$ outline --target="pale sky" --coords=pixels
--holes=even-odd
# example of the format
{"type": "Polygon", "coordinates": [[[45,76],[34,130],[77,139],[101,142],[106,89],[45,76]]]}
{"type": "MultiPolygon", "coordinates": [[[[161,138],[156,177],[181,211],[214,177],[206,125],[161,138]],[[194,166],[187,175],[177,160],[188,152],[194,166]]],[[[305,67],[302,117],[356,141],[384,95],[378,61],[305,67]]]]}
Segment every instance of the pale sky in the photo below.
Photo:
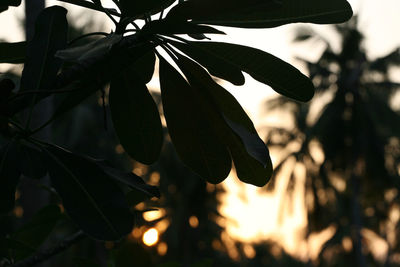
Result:
{"type": "MultiPolygon", "coordinates": [[[[299,241],[293,240],[296,235],[295,231],[301,230],[305,223],[304,216],[297,214],[292,214],[286,222],[291,227],[276,228],[274,219],[278,213],[270,210],[267,216],[260,216],[260,210],[267,206],[276,207],[277,196],[267,195],[260,195],[256,188],[250,185],[239,187],[230,177],[225,183],[231,192],[224,197],[228,200],[222,208],[222,212],[229,218],[236,219],[232,210],[236,210],[237,219],[248,218],[227,231],[232,235],[243,240],[252,239],[254,235],[261,237],[270,237],[274,231],[283,235],[278,238],[284,238],[285,242],[292,245],[288,246],[290,252],[291,246],[295,249],[299,241]],[[249,203],[237,203],[238,199],[235,189],[242,191],[244,187],[249,203]],[[248,228],[255,231],[249,232],[248,228]]],[[[366,38],[366,46],[369,58],[373,58],[384,55],[400,45],[400,0],[349,0],[355,12],[359,14],[359,25],[366,38]]],[[[227,28],[220,28],[228,34],[222,37],[211,36],[213,40],[231,42],[258,48],[275,55],[286,61],[294,63],[299,68],[293,60],[294,56],[298,55],[317,58],[321,50],[317,47],[294,47],[290,42],[292,34],[299,25],[296,25],[287,25],[272,29],[255,30],[227,28]]],[[[223,84],[239,101],[247,111],[258,127],[262,121],[258,119],[259,113],[259,104],[263,102],[265,98],[274,94],[272,90],[265,85],[261,84],[246,76],[246,84],[240,88],[227,84],[223,84]]],[[[23,17],[23,6],[14,8],[0,14],[0,38],[5,38],[9,41],[22,41],[24,37],[17,21],[23,17]]],[[[69,20],[80,24],[94,16],[100,19],[108,19],[99,12],[82,13],[79,7],[69,11],[69,20]]],[[[334,35],[330,34],[330,26],[312,26],[318,32],[326,35],[334,47],[338,48],[338,42],[334,35]]],[[[51,5],[61,2],[52,0],[47,3],[51,5]]]]}

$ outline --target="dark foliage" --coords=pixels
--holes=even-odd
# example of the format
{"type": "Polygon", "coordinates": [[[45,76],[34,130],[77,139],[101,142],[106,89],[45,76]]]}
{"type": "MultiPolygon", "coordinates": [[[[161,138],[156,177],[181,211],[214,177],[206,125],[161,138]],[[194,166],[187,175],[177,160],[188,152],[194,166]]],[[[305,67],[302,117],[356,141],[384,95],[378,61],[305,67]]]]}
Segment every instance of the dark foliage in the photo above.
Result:
{"type": "MultiPolygon", "coordinates": [[[[225,179],[234,163],[239,178],[246,183],[262,186],[267,183],[272,173],[272,167],[267,148],[258,135],[250,119],[232,96],[212,79],[211,74],[239,85],[244,84],[243,71],[282,94],[299,101],[307,101],[312,98],[314,90],[312,83],[294,67],[267,53],[253,48],[219,42],[194,42],[177,35],[184,34],[196,39],[205,39],[207,34],[224,34],[219,30],[203,24],[255,28],[263,28],[298,22],[325,23],[339,23],[348,20],[353,13],[346,0],[335,0],[325,4],[314,0],[292,1],[224,1],[216,3],[196,0],[178,1],[164,18],[164,10],[177,2],[172,0],[113,1],[116,9],[104,8],[100,0],[64,0],[64,2],[105,13],[116,25],[111,33],[89,33],[70,40],[68,34],[67,10],[59,6],[48,7],[41,12],[36,21],[34,37],[26,42],[0,44],[0,63],[25,63],[20,81],[15,89],[12,81],[2,78],[0,83],[1,175],[1,215],[7,221],[14,205],[14,195],[21,173],[28,178],[39,179],[50,176],[50,187],[46,186],[66,212],[61,220],[70,222],[92,238],[104,241],[118,241],[132,229],[135,213],[127,203],[127,196],[136,194],[138,202],[161,195],[156,187],[148,185],[138,176],[128,171],[122,171],[106,161],[95,159],[87,155],[99,156],[94,143],[83,141],[92,137],[78,135],[70,136],[61,129],[55,143],[40,139],[35,135],[47,126],[63,119],[65,114],[74,108],[80,109],[84,101],[97,92],[101,92],[105,107],[105,91],[109,84],[109,100],[113,127],[124,150],[136,161],[146,164],[156,163],[162,149],[164,136],[158,110],[145,84],[152,78],[157,56],[159,64],[163,108],[170,138],[181,161],[193,171],[210,183],[219,183],[225,179]],[[46,97],[58,96],[51,119],[32,129],[33,111],[46,97]],[[96,35],[102,37],[81,45],[77,41],[96,35]],[[145,23],[141,29],[138,25],[140,21],[145,23]],[[156,13],[159,19],[153,20],[156,13]],[[69,150],[58,145],[65,145],[69,150]]],[[[12,263],[32,254],[46,238],[45,233],[33,243],[6,231],[0,238],[4,262],[12,263]],[[22,257],[19,253],[29,248],[29,252],[22,257]]],[[[7,1],[0,6],[0,12],[12,5],[19,5],[19,1],[7,1]]],[[[56,209],[45,207],[41,214],[50,211],[57,213],[56,209]]],[[[126,255],[122,247],[117,254],[126,255]]],[[[48,216],[53,221],[59,216],[48,216]]],[[[102,135],[97,130],[92,135],[102,135]]],[[[74,120],[74,127],[80,122],[74,120]]]]}

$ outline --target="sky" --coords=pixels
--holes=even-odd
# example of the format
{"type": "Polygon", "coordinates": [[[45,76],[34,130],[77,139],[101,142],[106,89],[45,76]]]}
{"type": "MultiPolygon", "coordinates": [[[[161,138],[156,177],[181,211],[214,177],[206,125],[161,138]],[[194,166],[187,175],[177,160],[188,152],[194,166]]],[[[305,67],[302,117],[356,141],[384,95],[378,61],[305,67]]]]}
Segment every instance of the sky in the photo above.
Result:
{"type": "MultiPolygon", "coordinates": [[[[311,245],[312,241],[298,240],[298,236],[305,224],[303,207],[301,205],[294,209],[295,213],[286,214],[286,219],[278,226],[279,214],[279,202],[283,197],[281,192],[277,191],[267,194],[262,194],[254,187],[250,185],[240,185],[232,175],[224,184],[229,193],[222,198],[226,202],[221,208],[221,213],[237,223],[227,228],[228,233],[233,237],[245,241],[251,241],[256,239],[279,238],[285,242],[288,250],[294,250],[300,243],[304,249],[311,245]],[[276,207],[260,213],[263,207],[276,207]],[[244,194],[246,201],[242,201],[239,196],[244,194]]],[[[350,0],[353,9],[359,17],[359,26],[365,37],[365,45],[369,59],[384,55],[400,45],[400,0],[350,0]]],[[[254,30],[248,29],[220,28],[228,35],[224,36],[212,36],[212,40],[219,41],[226,41],[254,47],[268,52],[286,61],[290,62],[304,72],[299,62],[294,60],[295,56],[301,56],[316,60],[322,51],[324,47],[310,46],[294,46],[291,41],[293,34],[299,25],[287,25],[271,29],[254,30]]],[[[236,87],[228,83],[223,84],[238,100],[249,114],[257,128],[275,119],[271,117],[260,117],[260,105],[268,97],[274,96],[274,92],[267,86],[255,81],[246,74],[246,84],[240,87],[236,87]]],[[[24,38],[18,22],[23,17],[23,8],[19,7],[0,14],[0,38],[4,38],[8,41],[22,41],[24,38]]],[[[81,24],[94,16],[100,20],[104,17],[98,12],[84,13],[78,8],[74,8],[69,13],[69,20],[81,24]]],[[[308,25],[329,39],[334,48],[339,49],[339,42],[336,36],[332,33],[331,26],[308,25]]],[[[298,191],[299,198],[295,204],[301,203],[302,188],[301,186],[304,181],[301,174],[303,170],[299,166],[298,191]]],[[[328,238],[333,229],[328,229],[323,238],[328,238]]],[[[50,0],[47,5],[52,5],[60,2],[50,0]]],[[[151,84],[157,87],[157,76],[151,84]]],[[[305,252],[300,252],[299,257],[303,257],[305,252]]],[[[280,185],[284,187],[284,179],[280,185]]]]}

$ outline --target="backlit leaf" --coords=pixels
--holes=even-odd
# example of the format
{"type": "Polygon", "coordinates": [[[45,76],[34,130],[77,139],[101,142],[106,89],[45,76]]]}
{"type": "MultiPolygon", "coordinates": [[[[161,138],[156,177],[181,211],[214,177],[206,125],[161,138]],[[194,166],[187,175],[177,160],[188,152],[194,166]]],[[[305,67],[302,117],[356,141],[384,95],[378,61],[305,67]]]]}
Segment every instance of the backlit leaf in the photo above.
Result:
{"type": "Polygon", "coordinates": [[[99,165],[102,170],[112,178],[117,181],[127,185],[134,189],[134,192],[139,191],[143,192],[145,194],[150,197],[155,197],[159,198],[160,194],[159,189],[155,186],[150,185],[145,183],[142,178],[131,172],[125,172],[118,169],[114,168],[105,161],[95,160],[95,162],[99,165]]]}
{"type": "Polygon", "coordinates": [[[131,231],[133,224],[133,219],[123,193],[121,190],[113,181],[96,163],[80,155],[74,154],[55,146],[49,146],[45,151],[47,164],[52,184],[61,197],[65,209],[74,222],[86,233],[95,239],[104,240],[115,240],[119,239],[131,231]]]}
{"type": "Polygon", "coordinates": [[[293,66],[270,54],[261,50],[249,47],[233,44],[218,42],[190,42],[197,47],[208,52],[218,58],[221,58],[229,62],[247,73],[257,80],[270,86],[278,93],[293,99],[300,101],[308,101],[314,96],[314,87],[312,83],[309,79],[293,66]]]}
{"type": "Polygon", "coordinates": [[[164,59],[160,58],[160,81],[162,96],[162,102],[170,136],[173,143],[178,154],[184,163],[201,176],[211,183],[218,183],[224,180],[227,176],[231,168],[231,161],[229,153],[225,145],[216,132],[213,123],[206,115],[209,111],[202,104],[198,94],[174,68],[168,63],[164,59]]]}
{"type": "Polygon", "coordinates": [[[274,27],[290,23],[303,22],[322,24],[341,23],[350,19],[353,13],[351,7],[347,1],[343,0],[319,1],[321,0],[283,0],[279,1],[267,0],[249,0],[245,1],[239,0],[221,0],[217,1],[209,0],[192,0],[180,3],[178,6],[174,7],[168,15],[172,18],[179,20],[191,20],[196,23],[210,24],[226,26],[249,28],[265,28],[274,27]]]}
{"type": "Polygon", "coordinates": [[[178,56],[179,59],[178,64],[180,66],[193,88],[198,89],[199,93],[203,94],[204,98],[202,105],[207,107],[207,109],[215,109],[221,116],[213,115],[214,124],[225,143],[230,150],[237,172],[238,176],[242,181],[258,186],[262,186],[266,184],[272,173],[272,166],[267,147],[258,135],[252,122],[240,105],[232,95],[219,85],[198,65],[182,56],[178,56]]]}
{"type": "Polygon", "coordinates": [[[111,49],[114,44],[118,42],[122,39],[122,35],[115,34],[111,34],[103,38],[96,40],[84,45],[72,47],[65,49],[57,51],[55,55],[56,57],[64,60],[69,62],[73,62],[77,63],[78,62],[82,64],[87,64],[86,61],[94,61],[100,58],[105,56],[111,49]]]}
{"type": "Polygon", "coordinates": [[[57,50],[65,48],[67,41],[67,30],[68,26],[66,18],[67,11],[65,8],[58,6],[52,6],[42,11],[36,21],[34,38],[28,42],[27,47],[26,59],[21,79],[21,91],[34,90],[42,90],[40,89],[50,90],[54,84],[58,70],[61,67],[62,61],[54,56],[57,50]]]}
{"type": "Polygon", "coordinates": [[[154,101],[142,79],[132,70],[127,69],[113,79],[110,86],[110,106],[114,127],[119,140],[127,153],[134,159],[146,164],[150,164],[154,162],[158,159],[161,150],[163,139],[163,135],[161,123],[157,107],[154,101]]]}
{"type": "Polygon", "coordinates": [[[179,42],[174,41],[170,41],[173,46],[174,46],[199,63],[203,66],[213,75],[228,81],[235,85],[244,85],[245,79],[241,71],[238,67],[221,57],[215,54],[190,44],[186,44],[179,42]]]}
{"type": "Polygon", "coordinates": [[[152,79],[154,71],[156,58],[154,52],[151,50],[146,52],[133,63],[132,67],[135,71],[142,79],[146,84],[152,79]]]}
{"type": "Polygon", "coordinates": [[[46,175],[47,171],[45,167],[44,160],[43,162],[42,152],[30,145],[26,144],[20,144],[18,147],[19,159],[20,169],[23,175],[28,177],[33,178],[39,179],[46,175]]]}

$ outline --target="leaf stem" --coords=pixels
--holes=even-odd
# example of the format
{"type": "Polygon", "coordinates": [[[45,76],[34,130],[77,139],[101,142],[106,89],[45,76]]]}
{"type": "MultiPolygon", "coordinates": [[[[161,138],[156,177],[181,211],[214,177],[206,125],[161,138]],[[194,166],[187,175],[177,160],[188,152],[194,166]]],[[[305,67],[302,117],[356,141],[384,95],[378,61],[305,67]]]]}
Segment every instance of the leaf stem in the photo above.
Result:
{"type": "Polygon", "coordinates": [[[14,126],[19,129],[19,130],[24,132],[25,130],[20,124],[9,118],[8,121],[8,122],[14,126]]]}

